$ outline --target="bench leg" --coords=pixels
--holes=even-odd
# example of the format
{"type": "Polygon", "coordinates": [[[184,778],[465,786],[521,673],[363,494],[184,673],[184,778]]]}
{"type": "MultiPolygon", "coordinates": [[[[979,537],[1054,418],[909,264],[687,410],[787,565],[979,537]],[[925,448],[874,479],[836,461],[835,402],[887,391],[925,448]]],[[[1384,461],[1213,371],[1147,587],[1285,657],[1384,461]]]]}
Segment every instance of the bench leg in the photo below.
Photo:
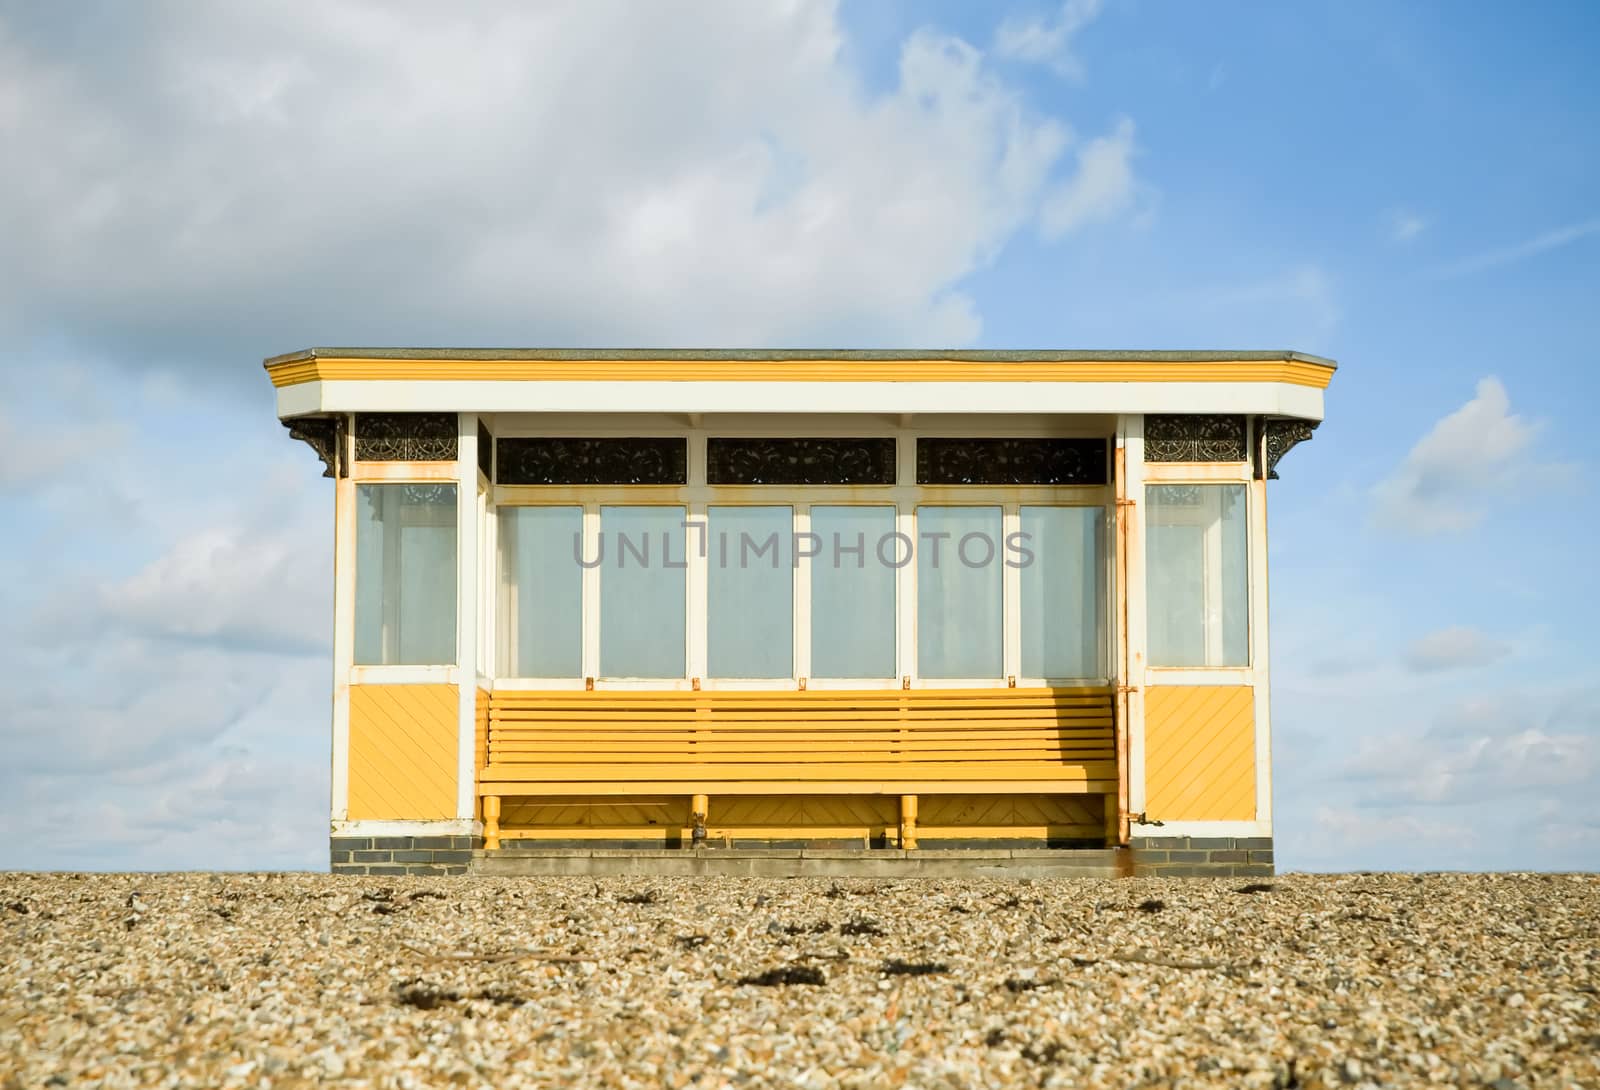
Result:
{"type": "Polygon", "coordinates": [[[692,846],[697,847],[702,847],[706,841],[707,833],[708,809],[708,796],[703,794],[692,795],[691,806],[692,836],[692,846]]]}
{"type": "Polygon", "coordinates": [[[497,850],[500,846],[500,832],[501,798],[493,795],[484,797],[483,801],[484,823],[484,846],[486,850],[497,850]]]}
{"type": "Polygon", "coordinates": [[[918,797],[914,795],[902,795],[900,799],[900,808],[899,847],[904,850],[917,849],[916,827],[918,808],[918,797]]]}
{"type": "Polygon", "coordinates": [[[1102,795],[1104,806],[1104,815],[1105,837],[1107,847],[1116,847],[1120,845],[1120,816],[1117,795],[1102,795]]]}

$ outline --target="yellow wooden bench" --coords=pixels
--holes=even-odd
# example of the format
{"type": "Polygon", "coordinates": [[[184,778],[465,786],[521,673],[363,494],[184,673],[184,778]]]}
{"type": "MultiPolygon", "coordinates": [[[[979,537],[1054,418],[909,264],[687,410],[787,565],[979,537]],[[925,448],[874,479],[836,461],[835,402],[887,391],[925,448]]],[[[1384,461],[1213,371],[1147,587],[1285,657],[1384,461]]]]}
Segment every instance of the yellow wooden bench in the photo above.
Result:
{"type": "Polygon", "coordinates": [[[478,775],[486,848],[499,847],[501,802],[508,797],[689,795],[696,834],[703,830],[710,795],[887,795],[901,798],[900,846],[915,847],[918,794],[1107,794],[1107,814],[1115,814],[1118,779],[1110,687],[942,690],[676,691],[495,691],[489,700],[485,762],[478,775]]]}

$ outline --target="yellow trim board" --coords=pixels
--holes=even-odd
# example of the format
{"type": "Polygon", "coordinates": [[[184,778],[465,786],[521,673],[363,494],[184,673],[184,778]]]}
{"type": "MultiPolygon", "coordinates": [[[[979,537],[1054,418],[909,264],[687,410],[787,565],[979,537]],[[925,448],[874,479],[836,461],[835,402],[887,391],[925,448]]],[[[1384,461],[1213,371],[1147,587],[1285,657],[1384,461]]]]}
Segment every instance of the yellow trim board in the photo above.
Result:
{"type": "Polygon", "coordinates": [[[327,380],[361,381],[698,382],[897,382],[924,383],[999,382],[1098,383],[1139,382],[1279,383],[1325,389],[1333,376],[1333,366],[1292,359],[1167,361],[1151,360],[992,361],[937,359],[780,359],[755,361],[731,359],[684,360],[676,359],[392,359],[315,357],[289,360],[265,365],[272,383],[277,387],[327,380]]]}

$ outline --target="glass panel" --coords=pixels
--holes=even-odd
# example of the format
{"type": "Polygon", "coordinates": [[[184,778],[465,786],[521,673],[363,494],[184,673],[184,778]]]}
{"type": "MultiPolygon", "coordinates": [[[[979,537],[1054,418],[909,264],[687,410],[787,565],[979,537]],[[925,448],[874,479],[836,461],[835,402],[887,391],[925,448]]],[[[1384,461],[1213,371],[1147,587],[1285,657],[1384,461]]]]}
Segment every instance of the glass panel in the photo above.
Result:
{"type": "Polygon", "coordinates": [[[357,485],[355,642],[354,660],[357,665],[442,665],[456,663],[457,522],[455,486],[440,484],[357,485]]]}
{"type": "Polygon", "coordinates": [[[1019,566],[1021,598],[1021,676],[1033,678],[1098,678],[1106,675],[1104,509],[1096,507],[1061,507],[1023,506],[1020,510],[1021,550],[1007,550],[1007,560],[1019,566]]]}
{"type": "Polygon", "coordinates": [[[785,506],[710,506],[707,513],[707,675],[726,678],[788,678],[793,676],[793,508],[785,506]]]}
{"type": "Polygon", "coordinates": [[[896,560],[904,554],[892,537],[895,530],[895,508],[891,506],[813,506],[810,510],[811,534],[807,547],[813,554],[810,564],[811,602],[811,675],[820,678],[894,678],[896,670],[896,560]]]}
{"type": "Polygon", "coordinates": [[[919,675],[925,678],[989,678],[1003,675],[1002,615],[1002,524],[1000,507],[923,507],[917,508],[918,651],[919,675]]]}
{"type": "Polygon", "coordinates": [[[680,506],[602,506],[599,557],[585,557],[586,562],[600,559],[600,675],[613,678],[681,678],[685,676],[686,598],[685,509],[680,506]]]}
{"type": "Polygon", "coordinates": [[[499,543],[502,575],[500,609],[500,672],[507,677],[565,678],[582,676],[582,568],[580,564],[582,537],[583,511],[580,506],[502,507],[499,516],[499,543]]]}
{"type": "Polygon", "coordinates": [[[1150,659],[1152,666],[1243,666],[1249,664],[1249,643],[1246,490],[1242,484],[1220,485],[1153,485],[1146,488],[1148,623],[1150,659]]]}

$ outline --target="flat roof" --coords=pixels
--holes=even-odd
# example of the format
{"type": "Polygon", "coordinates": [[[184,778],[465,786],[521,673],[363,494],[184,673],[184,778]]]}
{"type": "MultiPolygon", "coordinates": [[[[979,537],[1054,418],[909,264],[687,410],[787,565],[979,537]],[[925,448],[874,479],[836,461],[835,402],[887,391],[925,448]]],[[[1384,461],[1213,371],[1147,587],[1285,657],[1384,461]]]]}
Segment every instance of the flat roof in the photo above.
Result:
{"type": "Polygon", "coordinates": [[[497,360],[608,361],[770,361],[815,360],[872,362],[941,360],[982,363],[1027,362],[1109,362],[1212,363],[1230,361],[1294,361],[1336,368],[1334,359],[1290,350],[1105,350],[1083,349],[1062,350],[836,349],[644,349],[377,347],[314,347],[266,358],[264,366],[322,358],[386,360],[481,361],[497,360]]]}

